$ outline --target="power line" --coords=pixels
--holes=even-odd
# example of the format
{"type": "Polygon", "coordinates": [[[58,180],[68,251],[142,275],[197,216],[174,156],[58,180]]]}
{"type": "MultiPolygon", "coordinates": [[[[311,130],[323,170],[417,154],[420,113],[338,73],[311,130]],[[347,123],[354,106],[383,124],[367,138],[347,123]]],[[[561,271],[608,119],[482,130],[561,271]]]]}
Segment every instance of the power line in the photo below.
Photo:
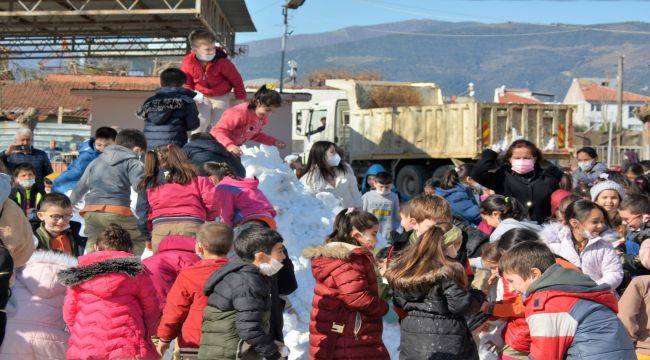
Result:
{"type": "Polygon", "coordinates": [[[533,36],[546,35],[566,33],[572,33],[576,32],[587,31],[587,29],[564,30],[558,31],[535,32],[525,33],[503,34],[459,34],[437,33],[425,33],[413,32],[399,31],[385,30],[373,28],[369,28],[365,30],[371,31],[394,34],[409,35],[419,36],[434,37],[516,37],[533,36]]]}

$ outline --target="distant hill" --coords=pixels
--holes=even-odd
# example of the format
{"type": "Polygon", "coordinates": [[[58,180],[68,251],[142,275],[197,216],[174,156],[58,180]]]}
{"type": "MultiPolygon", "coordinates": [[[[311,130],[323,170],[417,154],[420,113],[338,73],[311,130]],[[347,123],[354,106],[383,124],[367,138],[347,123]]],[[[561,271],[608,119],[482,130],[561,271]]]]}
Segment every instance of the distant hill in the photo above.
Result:
{"type": "MultiPolygon", "coordinates": [[[[494,88],[499,86],[522,87],[554,93],[557,100],[562,100],[573,77],[615,77],[617,56],[621,51],[625,56],[625,90],[649,94],[650,90],[650,24],[637,22],[593,25],[582,27],[561,25],[549,26],[521,23],[488,24],[473,22],[456,23],[427,20],[413,20],[403,22],[361,27],[351,27],[327,33],[291,36],[289,40],[287,58],[298,61],[300,76],[320,68],[347,68],[353,70],[375,70],[388,80],[403,81],[431,81],[440,84],[444,95],[462,94],[470,81],[475,83],[478,98],[492,99],[494,88]],[[463,34],[468,36],[433,36],[406,34],[396,34],[391,32],[427,34],[463,34]],[[629,31],[629,33],[598,31],[592,29],[629,31]],[[489,37],[490,34],[508,34],[508,37],[489,37]],[[631,32],[646,32],[646,34],[635,34],[631,32]]],[[[278,77],[280,57],[280,38],[249,42],[249,56],[236,58],[236,63],[245,79],[278,77]]]]}

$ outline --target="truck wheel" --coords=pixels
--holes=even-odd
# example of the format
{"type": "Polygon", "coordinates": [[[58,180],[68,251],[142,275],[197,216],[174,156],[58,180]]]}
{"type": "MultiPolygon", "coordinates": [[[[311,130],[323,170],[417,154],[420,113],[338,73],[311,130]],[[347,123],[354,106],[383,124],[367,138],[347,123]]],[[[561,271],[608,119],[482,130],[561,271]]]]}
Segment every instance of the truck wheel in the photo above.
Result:
{"type": "Polygon", "coordinates": [[[396,179],[396,186],[398,191],[402,194],[410,198],[414,197],[422,192],[425,183],[427,179],[427,172],[424,166],[416,165],[406,165],[399,172],[396,179]]]}

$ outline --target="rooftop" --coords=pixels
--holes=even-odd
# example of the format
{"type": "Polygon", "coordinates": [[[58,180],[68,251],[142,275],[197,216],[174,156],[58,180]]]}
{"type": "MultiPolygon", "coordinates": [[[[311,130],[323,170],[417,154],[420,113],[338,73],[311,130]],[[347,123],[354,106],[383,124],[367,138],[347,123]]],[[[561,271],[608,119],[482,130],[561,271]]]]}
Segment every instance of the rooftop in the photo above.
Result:
{"type": "MultiPolygon", "coordinates": [[[[604,86],[599,83],[593,82],[587,79],[578,79],[585,100],[591,102],[617,102],[617,92],[616,88],[604,86]]],[[[647,96],[635,93],[625,91],[623,94],[623,102],[650,102],[650,96],[647,96]]]]}
{"type": "Polygon", "coordinates": [[[0,87],[1,111],[8,119],[13,119],[25,112],[29,108],[36,108],[39,112],[39,121],[45,120],[48,116],[58,116],[59,107],[63,107],[63,116],[77,118],[81,120],[87,120],[90,112],[90,100],[87,98],[70,94],[74,84],[68,83],[64,83],[50,82],[38,80],[31,81],[21,82],[6,81],[1,83],[0,87]]]}
{"type": "Polygon", "coordinates": [[[120,90],[143,91],[153,91],[160,86],[160,79],[156,76],[124,76],[102,75],[84,75],[62,74],[48,74],[45,79],[46,82],[72,84],[72,89],[79,90],[120,90]]]}

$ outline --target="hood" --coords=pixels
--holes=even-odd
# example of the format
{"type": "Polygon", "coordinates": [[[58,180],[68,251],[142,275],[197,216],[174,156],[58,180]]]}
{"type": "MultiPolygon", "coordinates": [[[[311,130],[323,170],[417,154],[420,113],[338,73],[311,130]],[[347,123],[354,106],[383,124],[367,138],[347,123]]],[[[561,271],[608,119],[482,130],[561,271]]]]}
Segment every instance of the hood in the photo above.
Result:
{"type": "MultiPolygon", "coordinates": [[[[140,260],[131,253],[120,251],[99,251],[79,257],[79,266],[62,271],[58,273],[59,282],[66,286],[70,286],[79,285],[99,276],[115,273],[125,274],[129,277],[134,277],[143,270],[140,260]]],[[[109,289],[96,289],[102,292],[109,292],[109,289]]]]}
{"type": "Polygon", "coordinates": [[[374,176],[381,172],[385,172],[386,171],[384,167],[380,164],[372,164],[368,169],[362,180],[362,185],[361,192],[364,193],[371,189],[367,188],[367,180],[368,176],[374,176]]]}
{"type": "Polygon", "coordinates": [[[530,295],[536,292],[546,291],[551,292],[540,299],[545,302],[556,296],[560,296],[564,297],[571,296],[579,299],[583,299],[596,302],[608,307],[617,313],[617,300],[610,290],[609,285],[605,284],[598,285],[588,276],[573,270],[564,268],[558,264],[554,264],[543,273],[540,278],[533,282],[529,288],[526,297],[526,303],[530,299],[530,295]]]}
{"type": "Polygon", "coordinates": [[[77,265],[77,259],[69,255],[58,252],[37,250],[32,255],[25,266],[19,270],[15,280],[27,288],[30,293],[41,298],[50,298],[65,294],[66,288],[57,281],[57,275],[60,271],[68,269],[77,265]]]}
{"type": "Polygon", "coordinates": [[[129,160],[138,160],[138,156],[131,150],[124,147],[120,145],[113,144],[106,147],[103,153],[98,157],[113,167],[119,163],[129,160]]]}
{"type": "Polygon", "coordinates": [[[221,161],[223,161],[230,156],[223,146],[214,139],[206,140],[208,139],[198,139],[194,140],[191,140],[182,147],[184,151],[190,159],[193,159],[195,155],[209,153],[216,154],[225,159],[221,161]]]}
{"type": "Polygon", "coordinates": [[[324,245],[308,247],[303,250],[302,255],[305,258],[312,260],[318,257],[323,257],[339,259],[348,259],[353,252],[358,252],[364,248],[347,243],[339,242],[332,242],[324,245]]]}
{"type": "Polygon", "coordinates": [[[521,221],[510,218],[504,220],[498,225],[490,236],[490,242],[497,241],[503,234],[512,229],[519,228],[525,228],[539,233],[542,229],[542,227],[536,223],[525,220],[521,220],[521,221]]]}
{"type": "Polygon", "coordinates": [[[169,251],[179,251],[195,253],[195,249],[196,239],[192,237],[180,235],[170,235],[165,237],[164,237],[158,247],[158,253],[169,251]]]}
{"type": "Polygon", "coordinates": [[[87,140],[82,142],[79,147],[79,151],[78,149],[79,154],[84,153],[99,153],[95,148],[94,146],[95,142],[95,138],[91,138],[87,140]]]}
{"type": "Polygon", "coordinates": [[[566,226],[561,223],[556,221],[556,222],[545,223],[542,227],[542,229],[539,234],[543,242],[547,244],[558,243],[560,242],[559,235],[561,231],[566,226]]]}
{"type": "Polygon", "coordinates": [[[218,186],[234,187],[241,188],[245,188],[253,190],[257,190],[259,185],[259,180],[256,178],[251,178],[237,179],[230,177],[226,177],[220,182],[219,182],[218,186]]]}
{"type": "Polygon", "coordinates": [[[571,195],[571,192],[568,191],[563,189],[559,189],[554,191],[551,195],[550,201],[551,207],[551,215],[555,217],[555,214],[559,208],[561,201],[565,198],[571,195]]]}
{"type": "Polygon", "coordinates": [[[250,263],[247,263],[240,260],[230,262],[223,266],[218,271],[214,272],[206,282],[203,291],[205,295],[209,295],[210,293],[214,292],[214,289],[225,277],[231,273],[240,272],[248,272],[261,275],[258,267],[250,263]]]}
{"type": "Polygon", "coordinates": [[[435,191],[438,195],[445,197],[453,193],[460,192],[466,193],[467,189],[463,186],[459,184],[456,184],[455,186],[449,189],[436,188],[435,191]]]}
{"type": "Polygon", "coordinates": [[[0,202],[4,202],[8,197],[10,195],[12,186],[11,185],[11,178],[8,174],[0,173],[0,202]]]}

